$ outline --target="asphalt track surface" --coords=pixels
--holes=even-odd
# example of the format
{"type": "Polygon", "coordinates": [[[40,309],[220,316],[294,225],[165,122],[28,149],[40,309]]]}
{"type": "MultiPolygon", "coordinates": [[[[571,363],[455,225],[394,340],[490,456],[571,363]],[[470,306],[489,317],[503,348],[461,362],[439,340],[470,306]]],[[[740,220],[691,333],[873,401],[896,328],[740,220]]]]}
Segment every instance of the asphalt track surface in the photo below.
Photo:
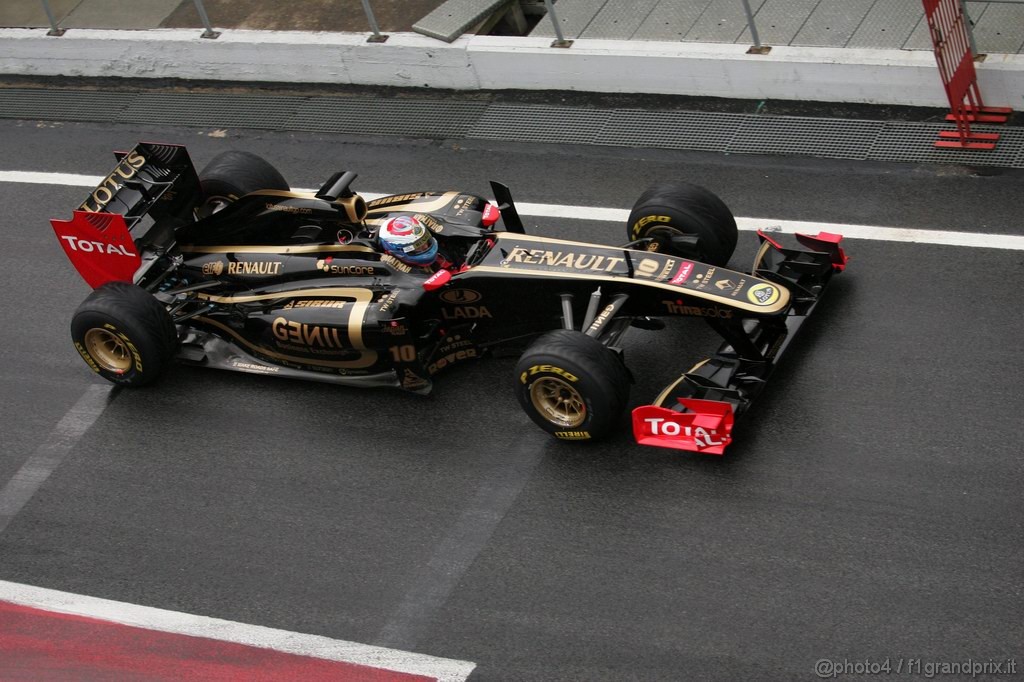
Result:
{"type": "MultiPolygon", "coordinates": [[[[60,251],[47,220],[68,216],[87,189],[2,182],[3,324],[0,330],[1,487],[32,458],[51,456],[52,472],[0,528],[0,579],[115,600],[476,662],[472,680],[813,679],[816,660],[1002,660],[1024,656],[1023,467],[1018,433],[1022,408],[1022,251],[853,240],[846,247],[853,259],[755,407],[741,422],[724,459],[633,445],[627,428],[604,445],[563,443],[546,438],[518,408],[511,390],[513,357],[454,367],[430,399],[178,366],[152,389],[112,391],[83,365],[68,340],[69,317],[88,290],[60,251]]],[[[1011,171],[486,142],[443,142],[280,133],[177,128],[0,121],[0,169],[104,175],[112,165],[111,151],[144,139],[186,143],[200,166],[224,148],[249,149],[270,158],[296,187],[313,187],[338,168],[359,171],[358,187],[375,192],[459,188],[486,194],[488,178],[502,179],[522,201],[627,208],[650,182],[668,176],[700,182],[719,193],[738,215],[1020,235],[1023,174],[1011,171]]],[[[698,319],[659,333],[637,331],[627,338],[627,360],[636,377],[631,404],[643,403],[718,343],[698,319]]],[[[560,219],[527,228],[557,237],[622,243],[623,225],[560,219]]],[[[732,266],[742,269],[752,257],[756,239],[744,232],[732,266]]]]}

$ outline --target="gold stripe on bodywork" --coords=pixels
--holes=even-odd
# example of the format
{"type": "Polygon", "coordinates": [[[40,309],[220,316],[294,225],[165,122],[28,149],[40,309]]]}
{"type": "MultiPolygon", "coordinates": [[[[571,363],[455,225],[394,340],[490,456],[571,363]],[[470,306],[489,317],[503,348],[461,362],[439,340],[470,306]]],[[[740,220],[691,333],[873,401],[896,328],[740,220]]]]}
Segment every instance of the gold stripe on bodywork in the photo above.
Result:
{"type": "MultiPolygon", "coordinates": [[[[294,290],[265,294],[243,294],[223,296],[201,293],[197,293],[197,298],[217,303],[228,304],[246,303],[255,301],[305,297],[339,298],[354,299],[353,311],[349,318],[349,338],[352,345],[355,349],[364,349],[362,326],[365,314],[373,297],[373,292],[369,289],[353,287],[329,287],[294,290]]],[[[313,361],[311,364],[320,364],[313,361]]]]}
{"type": "MultiPolygon", "coordinates": [[[[513,265],[504,267],[486,266],[474,266],[466,273],[502,273],[506,275],[513,273],[521,275],[564,279],[624,282],[643,287],[651,287],[665,290],[677,296],[686,295],[707,300],[725,307],[757,313],[768,314],[776,313],[785,309],[789,302],[790,294],[787,289],[766,280],[764,282],[776,287],[780,293],[780,300],[770,306],[758,306],[742,301],[720,297],[708,292],[685,288],[661,282],[631,278],[627,276],[597,275],[569,272],[557,272],[519,268],[513,265]]],[[[640,254],[646,252],[634,252],[640,254]]],[[[740,275],[744,273],[734,273],[740,275]]]]}
{"type": "Polygon", "coordinates": [[[422,202],[416,203],[416,201],[392,205],[374,203],[387,199],[386,196],[369,203],[368,213],[380,213],[399,212],[403,211],[427,213],[445,208],[449,204],[462,193],[454,191],[444,192],[439,198],[432,201],[422,202]]]}
{"type": "Polygon", "coordinates": [[[377,253],[373,248],[365,246],[353,245],[327,244],[329,245],[273,246],[248,246],[244,245],[222,246],[191,246],[187,245],[179,246],[179,250],[185,253],[201,253],[213,254],[238,253],[281,254],[279,255],[327,252],[331,253],[348,252],[377,253]]]}

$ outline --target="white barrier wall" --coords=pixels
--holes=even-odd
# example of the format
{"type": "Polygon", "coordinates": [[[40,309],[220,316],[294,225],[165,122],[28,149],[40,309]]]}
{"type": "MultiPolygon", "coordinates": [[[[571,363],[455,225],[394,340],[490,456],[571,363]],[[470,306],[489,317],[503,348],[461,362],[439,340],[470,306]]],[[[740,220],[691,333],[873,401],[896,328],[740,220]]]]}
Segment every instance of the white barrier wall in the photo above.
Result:
{"type": "MultiPolygon", "coordinates": [[[[750,99],[768,99],[933,106],[947,105],[932,53],[924,51],[775,47],[766,55],[746,55],[746,45],[700,43],[578,40],[568,49],[551,48],[549,38],[465,36],[450,44],[412,33],[391,34],[386,43],[366,43],[367,34],[253,31],[231,30],[212,40],[200,38],[200,29],[138,31],[70,30],[62,37],[48,37],[44,29],[0,29],[0,75],[170,78],[257,82],[360,84],[448,89],[517,89],[670,94],[750,99]]],[[[1024,109],[1024,55],[991,55],[978,67],[981,89],[987,104],[1024,109]]]]}

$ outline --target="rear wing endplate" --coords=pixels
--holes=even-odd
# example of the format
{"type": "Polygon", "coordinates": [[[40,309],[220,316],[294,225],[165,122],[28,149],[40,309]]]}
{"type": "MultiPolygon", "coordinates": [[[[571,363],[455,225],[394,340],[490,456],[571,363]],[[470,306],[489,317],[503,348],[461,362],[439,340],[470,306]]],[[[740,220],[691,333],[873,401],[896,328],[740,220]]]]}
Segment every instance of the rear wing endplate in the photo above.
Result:
{"type": "Polygon", "coordinates": [[[202,199],[198,177],[187,151],[183,146],[157,143],[140,143],[128,153],[114,153],[119,163],[89,195],[74,212],[71,220],[51,220],[51,224],[63,249],[83,279],[94,289],[110,281],[132,282],[143,261],[139,248],[154,242],[154,234],[169,235],[164,241],[172,241],[174,223],[192,222],[194,208],[202,199]],[[153,220],[152,228],[166,220],[167,230],[149,230],[141,228],[141,221],[147,215],[153,220]]]}

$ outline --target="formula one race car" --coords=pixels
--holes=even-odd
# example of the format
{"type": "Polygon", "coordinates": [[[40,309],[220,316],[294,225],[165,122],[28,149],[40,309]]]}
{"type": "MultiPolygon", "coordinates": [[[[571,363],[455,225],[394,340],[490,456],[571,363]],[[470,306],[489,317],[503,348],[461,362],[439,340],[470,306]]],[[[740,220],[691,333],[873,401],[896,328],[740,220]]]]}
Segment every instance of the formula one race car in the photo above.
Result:
{"type": "Polygon", "coordinates": [[[354,172],[337,172],[315,193],[294,192],[271,164],[248,152],[224,152],[197,174],[184,146],[143,143],[117,156],[118,164],[67,221],[51,221],[63,249],[93,291],[78,308],[70,325],[76,350],[94,372],[123,387],[150,384],[174,360],[217,368],[365,387],[389,386],[426,394],[441,370],[510,344],[532,341],[517,364],[512,382],[522,407],[542,429],[564,440],[599,439],[620,425],[632,378],[624,363],[621,342],[629,328],[662,329],[663,318],[701,317],[725,339],[717,352],[677,378],[652,403],[633,410],[634,433],[639,443],[719,454],[730,441],[734,417],[749,407],[832,278],[847,263],[837,235],[797,236],[804,249],[786,248],[765,233],[750,274],[724,269],[738,240],[734,218],[721,200],[704,188],[677,182],[656,185],[641,196],[627,221],[628,243],[617,247],[526,235],[507,187],[491,183],[498,204],[461,192],[413,192],[366,201],[353,191],[354,172]]]}

